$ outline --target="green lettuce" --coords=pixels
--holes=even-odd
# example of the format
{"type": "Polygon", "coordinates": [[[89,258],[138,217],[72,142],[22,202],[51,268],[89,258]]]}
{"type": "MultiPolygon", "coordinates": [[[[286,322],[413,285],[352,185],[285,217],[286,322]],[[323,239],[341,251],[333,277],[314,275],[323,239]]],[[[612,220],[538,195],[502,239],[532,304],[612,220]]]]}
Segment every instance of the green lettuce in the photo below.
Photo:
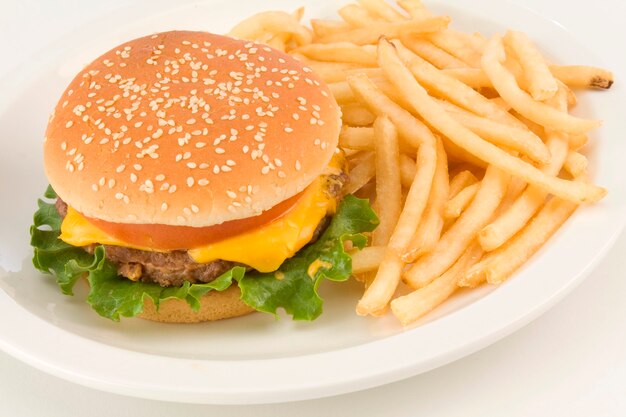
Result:
{"type": "Polygon", "coordinates": [[[321,314],[323,301],[316,291],[323,280],[344,281],[348,279],[352,271],[350,255],[344,251],[344,243],[349,240],[354,247],[361,248],[367,243],[362,233],[372,231],[379,222],[367,201],[348,195],[339,205],[338,209],[329,226],[316,242],[303,248],[293,257],[284,262],[278,271],[270,273],[246,272],[245,267],[237,266],[226,272],[212,282],[203,284],[191,284],[187,282],[182,286],[164,288],[157,284],[132,281],[118,275],[115,265],[106,259],[104,246],[96,246],[91,254],[78,247],[67,244],[59,239],[62,220],[51,200],[56,198],[56,192],[49,186],[44,195],[47,200],[40,199],[31,230],[31,244],[34,248],[33,264],[38,270],[55,276],[57,283],[64,294],[70,295],[77,280],[86,276],[91,286],[87,301],[97,313],[104,317],[117,321],[122,317],[132,317],[141,313],[146,300],[150,298],[157,308],[162,301],[174,298],[184,300],[196,311],[200,308],[200,298],[210,291],[223,291],[237,281],[242,293],[242,300],[254,309],[275,315],[281,307],[296,320],[313,320],[321,314]]]}

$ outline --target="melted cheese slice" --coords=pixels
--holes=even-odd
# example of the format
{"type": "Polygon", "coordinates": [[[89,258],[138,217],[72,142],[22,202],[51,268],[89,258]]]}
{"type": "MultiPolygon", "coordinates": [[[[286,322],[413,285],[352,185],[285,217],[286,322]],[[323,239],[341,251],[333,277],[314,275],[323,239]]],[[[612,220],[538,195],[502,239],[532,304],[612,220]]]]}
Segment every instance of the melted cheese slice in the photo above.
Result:
{"type": "MultiPolygon", "coordinates": [[[[335,212],[336,200],[326,194],[324,183],[328,179],[320,177],[306,189],[299,201],[283,216],[263,226],[204,246],[190,249],[189,254],[197,263],[206,263],[220,259],[245,264],[261,272],[275,271],[287,258],[291,257],[312,239],[313,234],[322,219],[328,214],[335,212]]],[[[127,247],[143,250],[154,250],[149,248],[133,246],[106,233],[92,224],[74,209],[68,206],[68,212],[62,223],[60,239],[73,246],[84,246],[92,244],[102,244],[127,247]]]]}

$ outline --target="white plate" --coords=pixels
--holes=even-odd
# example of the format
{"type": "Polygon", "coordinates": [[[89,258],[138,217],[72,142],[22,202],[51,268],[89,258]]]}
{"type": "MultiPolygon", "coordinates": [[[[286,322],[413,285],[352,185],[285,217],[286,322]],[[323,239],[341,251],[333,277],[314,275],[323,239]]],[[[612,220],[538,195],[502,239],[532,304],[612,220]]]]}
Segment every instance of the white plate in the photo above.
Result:
{"type": "MultiPolygon", "coordinates": [[[[391,317],[376,319],[356,317],[353,310],[361,291],[357,284],[325,284],[321,290],[326,302],[324,315],[314,323],[298,323],[261,314],[214,323],[189,326],[161,325],[135,319],[116,324],[98,317],[84,302],[86,288],[78,286],[76,297],[64,297],[50,278],[43,277],[31,267],[28,230],[37,199],[46,187],[41,162],[41,143],[48,113],[70,78],[86,63],[122,41],[148,33],[178,28],[224,32],[241,18],[263,9],[293,9],[293,0],[253,1],[211,1],[175,6],[170,2],[136,2],[133,6],[102,18],[48,48],[1,85],[0,110],[0,231],[0,348],[40,369],[77,383],[117,393],[164,400],[203,403],[265,403],[329,396],[376,386],[423,372],[466,355],[493,342],[526,324],[560,299],[590,271],[618,235],[624,223],[626,211],[625,179],[619,172],[626,154],[626,144],[622,137],[626,122],[619,112],[626,107],[620,82],[610,92],[582,93],[576,112],[605,119],[605,126],[593,135],[589,151],[594,180],[612,190],[600,204],[579,210],[546,247],[511,280],[499,287],[462,292],[404,333],[391,317]]],[[[559,24],[519,6],[496,0],[482,1],[478,10],[473,0],[449,0],[434,4],[432,8],[452,14],[456,27],[489,33],[511,27],[527,31],[558,62],[603,65],[604,61],[583,46],[587,43],[559,24]]],[[[308,16],[333,16],[334,1],[299,1],[307,6],[308,16]]],[[[607,39],[619,51],[618,37],[607,39]]],[[[564,6],[564,17],[574,12],[564,6]]]]}

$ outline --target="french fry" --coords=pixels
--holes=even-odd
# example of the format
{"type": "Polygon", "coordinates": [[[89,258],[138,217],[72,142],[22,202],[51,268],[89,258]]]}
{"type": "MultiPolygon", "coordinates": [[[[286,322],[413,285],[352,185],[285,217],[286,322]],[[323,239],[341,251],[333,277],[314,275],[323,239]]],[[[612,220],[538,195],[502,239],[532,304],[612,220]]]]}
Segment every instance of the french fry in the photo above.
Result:
{"type": "Polygon", "coordinates": [[[414,160],[405,154],[400,154],[400,165],[401,185],[406,188],[410,188],[414,178],[416,170],[416,164],[414,160]]]}
{"type": "Polygon", "coordinates": [[[475,196],[479,188],[480,183],[475,183],[466,187],[458,193],[452,198],[448,200],[443,209],[443,218],[447,220],[451,219],[455,219],[459,217],[462,213],[471,203],[475,196]]]}
{"type": "Polygon", "coordinates": [[[332,94],[336,101],[340,104],[352,103],[356,100],[352,91],[352,90],[346,81],[342,81],[330,83],[329,82],[328,86],[332,94]]]}
{"type": "Polygon", "coordinates": [[[369,315],[376,316],[381,316],[386,313],[388,304],[392,297],[400,281],[400,278],[404,264],[396,252],[387,247],[382,261],[379,265],[374,279],[367,288],[363,296],[356,305],[356,314],[363,316],[369,315]]]}
{"type": "Polygon", "coordinates": [[[419,257],[431,251],[439,239],[443,228],[444,222],[442,216],[442,210],[444,205],[447,200],[449,191],[449,183],[447,157],[441,140],[437,140],[437,164],[425,212],[416,232],[412,238],[410,244],[402,255],[402,260],[406,262],[412,262],[419,257]]]}
{"type": "Polygon", "coordinates": [[[347,70],[356,70],[360,72],[362,68],[362,65],[353,63],[316,61],[297,53],[292,54],[292,55],[309,67],[321,78],[327,83],[331,83],[343,81],[346,79],[347,70]]]}
{"type": "Polygon", "coordinates": [[[374,154],[369,152],[368,157],[365,158],[351,169],[348,175],[348,179],[344,188],[344,192],[347,194],[352,194],[361,189],[365,185],[373,179],[376,170],[374,154]]]}
{"type": "Polygon", "coordinates": [[[396,38],[404,34],[425,33],[434,32],[446,28],[450,21],[450,17],[445,16],[410,20],[399,22],[372,23],[367,27],[355,29],[335,35],[328,35],[317,40],[321,43],[331,43],[345,41],[354,43],[359,45],[372,44],[376,43],[380,36],[384,36],[392,38],[396,38]]]}
{"type": "MultiPolygon", "coordinates": [[[[546,191],[531,184],[526,189],[505,212],[479,233],[479,241],[484,251],[492,251],[499,247],[521,230],[543,204],[547,195],[546,191]]],[[[565,162],[568,151],[567,137],[563,133],[551,131],[547,135],[547,141],[552,157],[549,164],[540,169],[547,175],[557,176],[565,162]]],[[[566,94],[565,90],[560,90],[558,95],[554,99],[552,105],[560,111],[567,111],[566,94]]]]}
{"type": "Polygon", "coordinates": [[[493,88],[493,85],[485,73],[481,68],[447,68],[442,70],[445,75],[453,78],[474,89],[489,88],[493,88]]]}
{"type": "Polygon", "coordinates": [[[376,119],[374,123],[376,179],[376,197],[379,202],[378,209],[379,224],[372,234],[372,245],[377,246],[387,245],[397,223],[402,207],[402,198],[400,164],[400,155],[397,132],[395,127],[388,117],[383,116],[376,119]]]}
{"type": "Polygon", "coordinates": [[[498,284],[504,281],[542,247],[545,243],[571,215],[577,208],[576,204],[552,197],[523,230],[505,245],[490,254],[482,261],[470,269],[459,281],[459,285],[474,287],[485,281],[491,284],[498,284]]]}
{"type": "Polygon", "coordinates": [[[381,246],[369,246],[362,249],[350,253],[352,260],[352,274],[355,275],[376,270],[382,261],[387,247],[381,246]]]}
{"type": "MultiPolygon", "coordinates": [[[[550,65],[549,69],[554,77],[571,88],[590,88],[607,89],[611,87],[613,83],[613,74],[606,70],[600,68],[585,66],[566,66],[550,65]]],[[[442,71],[452,77],[475,89],[482,88],[493,88],[493,85],[485,73],[481,68],[460,68],[448,67],[442,71]]]]}
{"type": "Polygon", "coordinates": [[[370,126],[374,123],[375,117],[369,110],[362,106],[358,104],[348,104],[342,106],[342,119],[344,123],[350,126],[370,126]]]}
{"type": "Polygon", "coordinates": [[[461,191],[467,187],[479,181],[472,172],[468,170],[461,170],[458,174],[454,175],[450,181],[449,186],[449,194],[446,199],[446,200],[453,198],[461,191]]]}
{"type": "Polygon", "coordinates": [[[488,119],[477,116],[470,112],[444,101],[439,101],[439,103],[454,119],[473,132],[482,138],[502,147],[520,152],[538,163],[544,164],[550,161],[550,154],[547,148],[543,142],[539,137],[529,130],[511,126],[488,119]]]}
{"type": "Polygon", "coordinates": [[[468,46],[467,42],[460,36],[458,36],[458,32],[454,32],[449,29],[447,30],[433,33],[428,35],[428,39],[436,46],[473,68],[480,68],[480,61],[481,57],[479,52],[468,46]]]}
{"type": "Polygon", "coordinates": [[[509,30],[503,39],[512,49],[515,53],[524,72],[528,85],[528,90],[534,100],[543,101],[554,96],[557,92],[558,86],[544,58],[526,34],[522,32],[509,30]]]}
{"type": "Polygon", "coordinates": [[[568,134],[569,145],[571,149],[577,151],[586,146],[589,140],[588,136],[584,134],[574,135],[575,134],[570,134],[569,136],[568,134]]]}
{"type": "Polygon", "coordinates": [[[289,33],[298,45],[304,45],[312,42],[312,34],[299,22],[297,18],[290,14],[285,12],[262,12],[242,21],[230,30],[229,36],[235,37],[243,39],[255,40],[258,35],[262,33],[269,32],[274,34],[283,33],[289,33]]]}
{"type": "Polygon", "coordinates": [[[489,220],[501,202],[509,181],[509,175],[492,165],[487,168],[485,176],[481,182],[478,192],[470,205],[451,227],[443,235],[433,250],[423,257],[418,259],[409,270],[404,273],[404,281],[413,288],[417,289],[425,286],[448,269],[462,254],[465,249],[489,220]]]}
{"type": "MultiPolygon", "coordinates": [[[[392,65],[395,69],[389,78],[412,106],[413,110],[420,115],[431,125],[456,144],[484,161],[521,178],[565,199],[579,203],[587,203],[597,201],[606,195],[606,190],[582,181],[569,181],[547,175],[531,165],[482,139],[458,123],[439,105],[435,102],[415,79],[401,61],[392,44],[382,38],[379,44],[379,60],[382,53],[388,63],[384,70],[392,65]]],[[[545,105],[551,110],[561,114],[556,110],[545,105]]]]}
{"type": "Polygon", "coordinates": [[[376,65],[376,54],[375,50],[368,50],[367,46],[360,46],[346,42],[339,42],[327,44],[317,44],[319,43],[305,45],[293,50],[293,52],[301,54],[315,60],[320,61],[351,63],[367,67],[376,65]]]}
{"type": "Polygon", "coordinates": [[[372,14],[381,18],[389,22],[395,22],[402,21],[407,18],[393,8],[390,4],[383,0],[357,0],[359,4],[367,10],[372,14]]]}
{"type": "Polygon", "coordinates": [[[518,86],[514,76],[503,67],[502,62],[506,59],[501,37],[496,35],[489,41],[482,59],[482,67],[497,91],[515,110],[529,119],[541,125],[553,129],[575,134],[584,133],[600,126],[600,121],[581,119],[559,111],[543,103],[534,100],[518,86]]]}
{"type": "Polygon", "coordinates": [[[609,71],[599,68],[587,66],[556,66],[554,65],[549,67],[552,74],[569,87],[574,88],[590,88],[609,89],[612,85],[614,81],[613,74],[609,71]]]}
{"type": "Polygon", "coordinates": [[[333,20],[315,19],[311,19],[311,24],[314,34],[315,41],[319,38],[332,35],[336,35],[342,32],[349,31],[352,27],[345,22],[333,20]]]}
{"type": "Polygon", "coordinates": [[[491,99],[490,100],[490,101],[497,105],[507,112],[511,110],[511,106],[505,101],[500,97],[496,97],[491,99]]]}
{"type": "Polygon", "coordinates": [[[360,150],[374,150],[374,129],[369,127],[355,127],[343,126],[339,138],[339,144],[341,147],[360,150]]]}
{"type": "Polygon", "coordinates": [[[573,150],[569,150],[563,166],[566,171],[573,177],[578,177],[582,175],[586,172],[588,164],[587,158],[583,155],[573,150]]]}
{"type": "Polygon", "coordinates": [[[464,68],[469,66],[467,64],[437,46],[428,40],[421,37],[416,37],[402,36],[402,43],[414,53],[434,66],[441,69],[448,68],[464,68]]]}
{"type": "Polygon", "coordinates": [[[391,310],[404,327],[410,325],[448,299],[456,290],[458,281],[466,269],[476,263],[481,256],[482,252],[479,246],[475,244],[470,246],[454,264],[452,267],[428,285],[403,296],[394,299],[391,303],[391,310]]]}
{"type": "Polygon", "coordinates": [[[432,17],[432,13],[426,9],[420,0],[398,0],[397,4],[413,18],[420,18],[432,17]]]}
{"type": "Polygon", "coordinates": [[[435,142],[435,138],[430,129],[417,119],[413,115],[393,101],[380,91],[366,75],[362,74],[348,76],[348,82],[357,97],[377,116],[388,115],[399,131],[401,138],[410,146],[414,148],[419,147],[422,143],[435,142]]]}
{"type": "Polygon", "coordinates": [[[338,9],[338,13],[342,19],[348,23],[353,29],[358,28],[365,27],[377,22],[382,21],[371,14],[367,10],[360,6],[355,4],[349,4],[338,9]]]}

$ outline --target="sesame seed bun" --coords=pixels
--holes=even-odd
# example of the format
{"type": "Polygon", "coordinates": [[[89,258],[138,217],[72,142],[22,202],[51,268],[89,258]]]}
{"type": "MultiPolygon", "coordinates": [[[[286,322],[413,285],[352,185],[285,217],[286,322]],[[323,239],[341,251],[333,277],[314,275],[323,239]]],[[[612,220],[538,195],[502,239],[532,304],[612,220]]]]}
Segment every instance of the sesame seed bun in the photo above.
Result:
{"type": "Polygon", "coordinates": [[[240,299],[241,293],[238,286],[234,285],[223,291],[212,291],[204,295],[200,300],[200,307],[199,311],[193,311],[186,301],[175,299],[164,300],[160,303],[158,311],[151,299],[147,298],[144,307],[143,311],[138,317],[153,321],[167,323],[195,323],[207,321],[213,321],[245,315],[255,311],[240,299]]]}
{"type": "Polygon", "coordinates": [[[257,215],[301,191],[323,172],[336,149],[340,127],[340,110],[327,87],[311,70],[287,54],[263,45],[203,32],[173,31],[137,39],[118,46],[86,66],[68,86],[50,119],[44,146],[45,169],[51,185],[63,200],[86,216],[117,223],[178,225],[201,227],[257,215]]]}

